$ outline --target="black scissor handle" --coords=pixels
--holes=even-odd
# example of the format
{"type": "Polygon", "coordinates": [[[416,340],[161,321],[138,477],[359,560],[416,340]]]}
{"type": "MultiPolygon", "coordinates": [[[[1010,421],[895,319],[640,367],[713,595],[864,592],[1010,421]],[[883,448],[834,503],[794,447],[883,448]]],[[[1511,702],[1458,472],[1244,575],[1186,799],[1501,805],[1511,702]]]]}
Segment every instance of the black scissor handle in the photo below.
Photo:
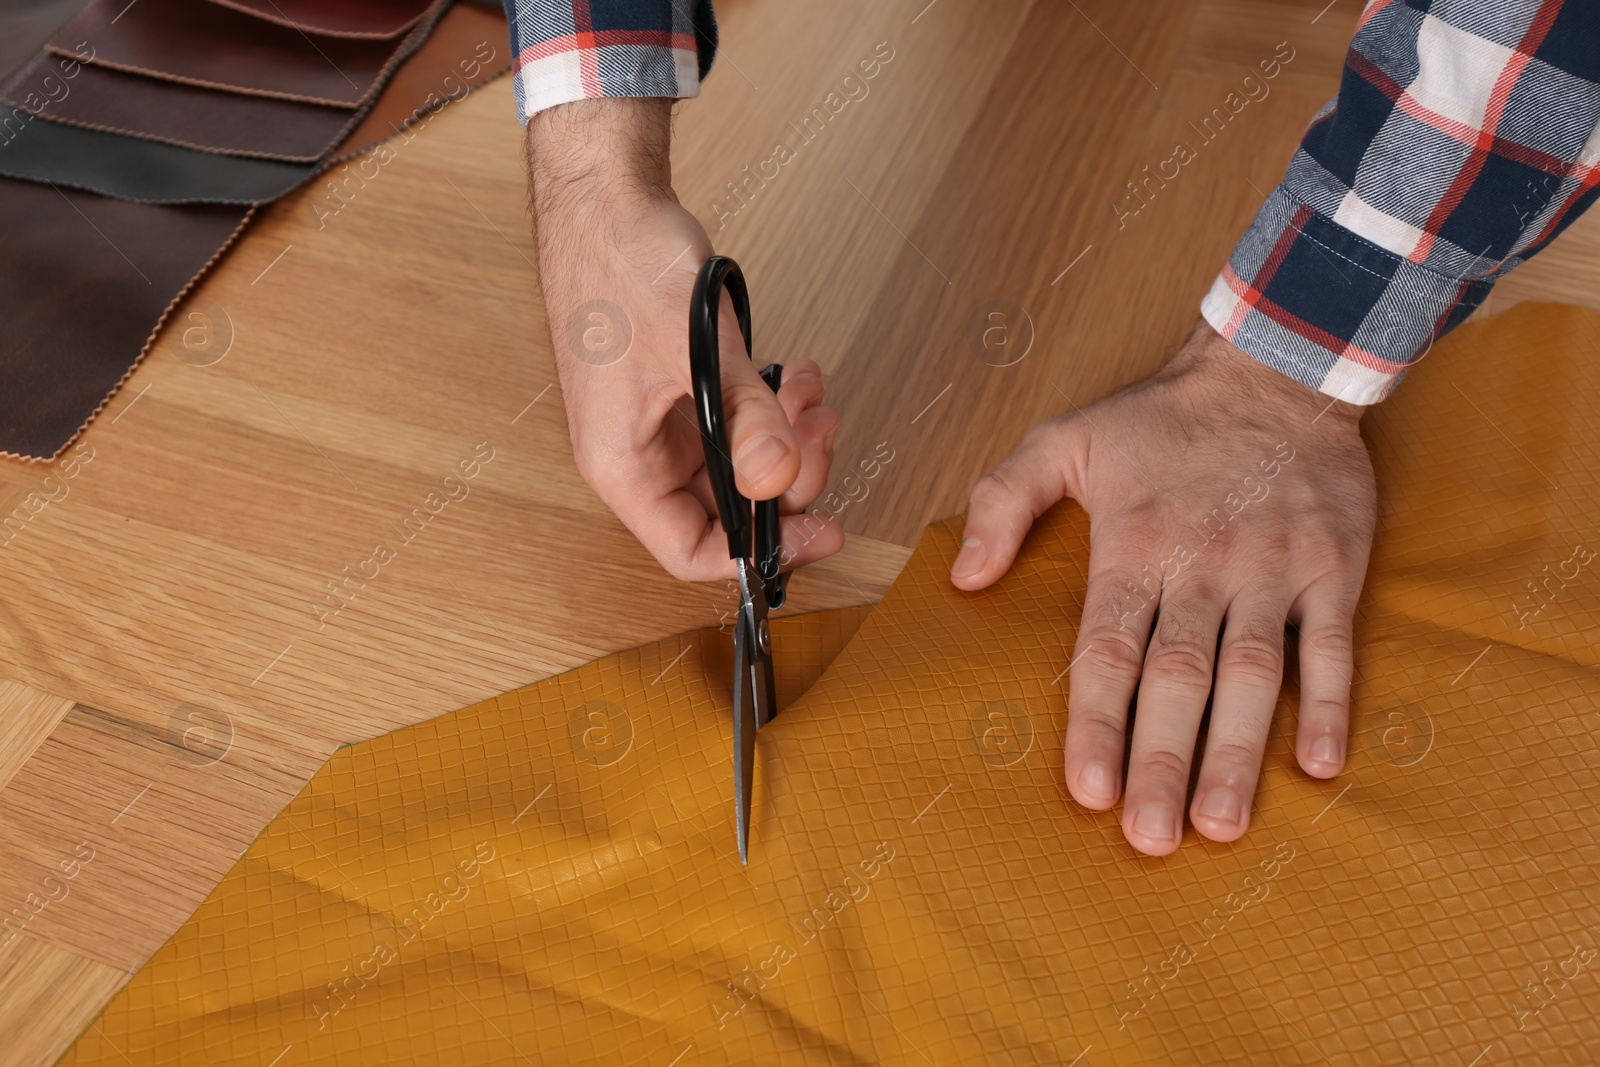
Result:
{"type": "MultiPolygon", "coordinates": [[[[752,545],[752,504],[736,487],[723,408],[718,326],[721,292],[725,286],[733,302],[747,354],[752,359],[752,332],[748,291],[738,263],[725,256],[711,256],[697,273],[689,310],[689,349],[692,381],[707,471],[715,500],[728,540],[730,559],[751,559],[757,546],[765,551],[769,545],[752,545]]],[[[776,531],[766,533],[767,522],[762,522],[762,542],[774,542],[771,551],[776,561],[776,531]]]]}
{"type": "MultiPolygon", "coordinates": [[[[755,557],[758,574],[766,587],[769,608],[776,609],[782,607],[786,598],[787,575],[780,575],[781,523],[777,498],[755,503],[755,557]]],[[[763,368],[759,374],[774,393],[779,391],[782,381],[783,365],[774,363],[763,368]]]]}

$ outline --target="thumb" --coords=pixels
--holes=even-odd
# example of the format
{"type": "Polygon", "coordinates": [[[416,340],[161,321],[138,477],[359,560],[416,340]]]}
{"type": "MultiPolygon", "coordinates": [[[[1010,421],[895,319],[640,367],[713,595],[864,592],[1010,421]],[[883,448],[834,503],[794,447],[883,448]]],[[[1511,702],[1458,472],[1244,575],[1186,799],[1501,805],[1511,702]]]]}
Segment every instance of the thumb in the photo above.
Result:
{"type": "Polygon", "coordinates": [[[1009,569],[1034,520],[1069,493],[1069,471],[1080,470],[1089,444],[1085,420],[1068,416],[1043,423],[1032,431],[1014,453],[976,483],[971,495],[961,549],[952,565],[951,579],[958,588],[977,591],[993,583],[1009,569]]]}
{"type": "Polygon", "coordinates": [[[801,454],[792,425],[776,394],[760,376],[752,360],[747,355],[731,309],[731,301],[724,292],[719,328],[719,346],[724,408],[729,440],[729,450],[739,491],[752,500],[765,500],[780,496],[792,486],[801,469],[801,454]]]}

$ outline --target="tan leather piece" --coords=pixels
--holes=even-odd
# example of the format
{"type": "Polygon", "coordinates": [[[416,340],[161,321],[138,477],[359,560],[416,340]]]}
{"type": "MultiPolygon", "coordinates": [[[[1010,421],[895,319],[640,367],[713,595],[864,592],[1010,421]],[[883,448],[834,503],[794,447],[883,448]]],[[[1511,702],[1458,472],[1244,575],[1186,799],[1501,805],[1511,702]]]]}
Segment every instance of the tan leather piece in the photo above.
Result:
{"type": "MultiPolygon", "coordinates": [[[[929,528],[902,577],[831,666],[760,735],[750,867],[734,859],[725,635],[635,650],[338,753],[82,1038],[64,1063],[656,1063],[1130,1064],[1591,1063],[1600,1044],[1600,840],[1595,808],[1600,578],[1592,516],[1600,504],[1600,314],[1530,306],[1455,333],[1369,422],[1385,510],[1359,617],[1351,760],[1337,781],[1311,780],[1292,763],[1296,687],[1292,674],[1272,734],[1250,834],[1231,846],[1190,837],[1167,859],[1140,858],[1121,840],[1117,813],[1088,814],[1066,796],[1060,774],[1067,669],[1087,563],[1087,518],[1072,504],[1056,508],[1039,523],[1012,573],[987,593],[961,594],[945,578],[960,539],[959,519],[929,528]]],[[[785,630],[775,645],[787,657],[799,641],[785,630]]]]}

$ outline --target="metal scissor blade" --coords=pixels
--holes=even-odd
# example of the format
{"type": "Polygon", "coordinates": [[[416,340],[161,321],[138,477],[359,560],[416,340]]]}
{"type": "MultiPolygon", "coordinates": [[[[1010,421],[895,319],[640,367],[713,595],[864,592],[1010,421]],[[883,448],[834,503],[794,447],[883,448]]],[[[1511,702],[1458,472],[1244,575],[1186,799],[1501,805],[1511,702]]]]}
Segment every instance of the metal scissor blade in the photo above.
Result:
{"type": "Polygon", "coordinates": [[[749,837],[757,722],[757,690],[753,684],[755,667],[752,647],[754,631],[748,610],[742,606],[734,634],[735,650],[733,743],[736,828],[741,864],[748,864],[749,837]]]}
{"type": "Polygon", "coordinates": [[[749,674],[749,683],[754,696],[754,715],[757,728],[765,727],[777,713],[776,691],[771,657],[770,636],[768,617],[769,607],[765,584],[747,561],[739,561],[738,570],[741,592],[741,618],[748,617],[747,656],[740,668],[749,674]]]}

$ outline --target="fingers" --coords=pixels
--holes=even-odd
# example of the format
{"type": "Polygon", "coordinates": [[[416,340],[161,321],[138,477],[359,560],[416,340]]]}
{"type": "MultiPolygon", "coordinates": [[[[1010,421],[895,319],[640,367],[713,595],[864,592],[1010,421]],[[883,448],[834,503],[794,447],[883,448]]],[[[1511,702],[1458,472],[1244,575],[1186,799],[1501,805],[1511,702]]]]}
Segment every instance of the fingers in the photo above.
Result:
{"type": "Polygon", "coordinates": [[[971,494],[962,548],[952,566],[951,579],[957,587],[968,590],[985,589],[1008,570],[1034,520],[1068,493],[1065,471],[1077,468],[1088,442],[1086,422],[1066,417],[1041,424],[1023,442],[1014,453],[978,482],[971,494]]]}
{"type": "Polygon", "coordinates": [[[785,366],[778,398],[790,420],[802,458],[800,470],[793,483],[782,495],[779,506],[786,513],[804,510],[825,490],[832,462],[834,445],[839,427],[839,417],[836,411],[823,405],[824,394],[820,367],[813,361],[803,358],[785,366]]]}
{"type": "MultiPolygon", "coordinates": [[[[726,419],[729,451],[738,490],[751,500],[764,500],[779,496],[791,487],[801,468],[801,450],[784,405],[760,376],[754,363],[748,358],[731,313],[731,299],[724,293],[719,335],[724,414],[726,419]]],[[[805,384],[795,390],[799,400],[805,384]]],[[[820,373],[815,382],[820,395],[820,373]]]]}
{"type": "Polygon", "coordinates": [[[1122,825],[1126,838],[1140,851],[1153,855],[1168,855],[1181,843],[1191,764],[1199,726],[1212,686],[1217,636],[1227,602],[1211,588],[1193,582],[1164,595],[1140,681],[1122,825]]]}
{"type": "Polygon", "coordinates": [[[844,547],[845,536],[842,527],[834,521],[805,513],[784,516],[781,521],[784,552],[780,557],[784,570],[803,566],[836,553],[844,547]]]}
{"type": "Polygon", "coordinates": [[[1282,683],[1284,656],[1284,617],[1278,603],[1249,588],[1230,605],[1218,659],[1210,725],[1190,817],[1197,831],[1215,841],[1232,841],[1245,834],[1270,726],[1282,683]]]}
{"type": "Polygon", "coordinates": [[[1065,751],[1065,776],[1068,789],[1079,803],[1095,811],[1113,807],[1121,792],[1121,772],[1128,713],[1144,662],[1145,646],[1160,595],[1160,579],[1142,571],[1142,555],[1131,548],[1136,539],[1115,528],[1102,540],[1093,529],[1084,611],[1069,672],[1068,718],[1065,751]]]}
{"type": "Polygon", "coordinates": [[[1353,615],[1357,592],[1330,581],[1309,586],[1296,603],[1289,616],[1299,624],[1299,650],[1300,700],[1296,747],[1297,761],[1307,773],[1320,778],[1331,778],[1343,768],[1346,754],[1351,683],[1354,674],[1353,653],[1353,615]]]}

